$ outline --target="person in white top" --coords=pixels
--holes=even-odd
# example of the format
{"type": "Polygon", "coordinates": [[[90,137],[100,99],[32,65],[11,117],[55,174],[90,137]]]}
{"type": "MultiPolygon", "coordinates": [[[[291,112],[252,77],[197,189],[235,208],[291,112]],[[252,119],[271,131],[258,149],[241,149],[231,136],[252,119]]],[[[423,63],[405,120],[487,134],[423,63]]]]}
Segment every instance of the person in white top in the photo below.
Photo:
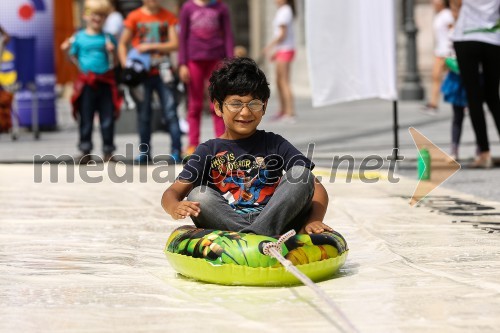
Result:
{"type": "Polygon", "coordinates": [[[110,0],[109,2],[112,8],[112,11],[108,16],[103,27],[103,31],[112,35],[117,40],[121,39],[120,38],[121,33],[123,29],[123,22],[124,20],[122,14],[116,10],[116,0],[110,0]]]}
{"type": "Polygon", "coordinates": [[[500,135],[500,96],[499,92],[500,80],[500,0],[452,0],[452,8],[460,8],[453,35],[454,47],[460,72],[467,95],[470,118],[473,126],[479,151],[478,155],[470,167],[477,168],[490,168],[494,165],[491,157],[483,106],[485,101],[495,122],[497,130],[500,135]]]}
{"type": "Polygon", "coordinates": [[[437,112],[440,96],[440,89],[443,76],[446,70],[445,62],[445,58],[452,55],[452,43],[450,37],[450,32],[454,22],[454,19],[452,13],[446,0],[433,0],[434,9],[436,14],[433,21],[433,28],[435,40],[434,57],[434,62],[432,74],[432,83],[430,100],[425,106],[425,111],[431,114],[435,114],[437,112]]]}
{"type": "Polygon", "coordinates": [[[263,52],[265,56],[276,62],[276,75],[278,92],[281,110],[274,118],[290,122],[295,122],[295,115],[292,91],[290,81],[291,63],[295,54],[295,48],[294,23],[295,9],[294,0],[275,0],[278,9],[273,20],[273,38],[269,44],[264,48],[263,52]]]}

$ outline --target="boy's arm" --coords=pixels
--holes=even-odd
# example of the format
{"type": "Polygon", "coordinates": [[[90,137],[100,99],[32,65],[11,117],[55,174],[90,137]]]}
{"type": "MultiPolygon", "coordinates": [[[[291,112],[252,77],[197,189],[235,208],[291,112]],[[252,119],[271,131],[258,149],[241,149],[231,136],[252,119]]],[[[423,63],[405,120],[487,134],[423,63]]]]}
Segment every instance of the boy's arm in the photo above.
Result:
{"type": "Polygon", "coordinates": [[[71,36],[70,38],[66,38],[63,42],[60,47],[62,51],[66,53],[67,56],[71,63],[72,63],[77,67],[79,67],[79,64],[78,59],[76,55],[76,50],[72,49],[72,45],[75,41],[75,37],[71,36]]]}
{"type": "Polygon", "coordinates": [[[457,20],[458,18],[459,12],[462,4],[462,0],[451,0],[450,3],[450,8],[452,12],[454,19],[457,20]]]}
{"type": "Polygon", "coordinates": [[[127,59],[127,49],[128,45],[132,39],[132,32],[129,28],[125,27],[123,31],[120,39],[118,45],[118,58],[120,63],[123,68],[125,68],[127,59]]]}
{"type": "Polygon", "coordinates": [[[273,39],[270,43],[265,46],[262,52],[264,56],[269,57],[270,57],[271,53],[275,46],[282,42],[285,38],[287,34],[287,26],[283,24],[280,28],[279,33],[276,38],[273,39]]]}
{"type": "Polygon", "coordinates": [[[183,7],[180,13],[180,22],[179,45],[178,54],[179,74],[180,80],[184,83],[188,84],[190,80],[190,75],[189,70],[187,66],[188,58],[188,49],[187,49],[189,29],[189,14],[187,8],[183,7]]]}
{"type": "Polygon", "coordinates": [[[193,187],[192,183],[177,180],[177,181],[168,188],[164,193],[162,197],[161,203],[164,210],[176,220],[185,218],[192,215],[197,217],[200,211],[199,202],[195,202],[183,200],[192,189],[193,187]]]}
{"type": "Polygon", "coordinates": [[[169,53],[178,49],[178,37],[175,25],[170,25],[168,32],[168,42],[162,43],[142,43],[136,48],[140,52],[154,52],[169,53]]]}
{"type": "Polygon", "coordinates": [[[117,41],[112,34],[106,33],[105,36],[106,41],[105,46],[108,56],[112,63],[112,67],[114,67],[118,64],[117,61],[117,41]]]}
{"type": "Polygon", "coordinates": [[[311,212],[308,219],[304,225],[303,230],[300,231],[304,231],[309,234],[314,233],[321,233],[325,231],[333,231],[333,229],[322,222],[326,213],[327,208],[328,204],[328,195],[326,190],[323,185],[322,185],[315,176],[314,181],[314,194],[312,200],[312,205],[311,212]]]}
{"type": "Polygon", "coordinates": [[[190,27],[189,24],[189,14],[187,10],[183,6],[180,13],[180,28],[179,37],[178,62],[180,66],[187,65],[188,59],[187,48],[188,36],[190,27]]]}
{"type": "Polygon", "coordinates": [[[10,40],[10,38],[9,34],[3,29],[4,28],[0,26],[0,33],[3,37],[3,44],[6,45],[8,44],[10,40]]]}

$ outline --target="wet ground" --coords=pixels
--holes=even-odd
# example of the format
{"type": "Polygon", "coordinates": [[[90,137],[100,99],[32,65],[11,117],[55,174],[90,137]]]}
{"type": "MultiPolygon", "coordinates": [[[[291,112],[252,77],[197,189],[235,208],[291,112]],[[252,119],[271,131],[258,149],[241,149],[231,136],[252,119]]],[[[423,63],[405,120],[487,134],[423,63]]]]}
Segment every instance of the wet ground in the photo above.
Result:
{"type": "MultiPolygon", "coordinates": [[[[60,167],[58,182],[50,182],[48,166],[42,170],[40,183],[35,182],[33,165],[0,165],[0,328],[1,332],[200,332],[340,332],[336,315],[305,286],[276,288],[230,287],[202,283],[181,277],[170,267],[162,251],[170,231],[190,221],[174,221],[160,208],[160,197],[167,185],[161,181],[175,174],[171,168],[159,169],[132,167],[132,182],[110,182],[108,164],[103,165],[106,171],[73,169],[74,182],[67,182],[68,169],[60,167]],[[81,176],[92,178],[96,183],[85,182],[81,176]]],[[[497,229],[500,218],[500,203],[440,187],[418,206],[411,208],[408,203],[416,184],[413,179],[403,178],[396,184],[383,180],[371,185],[355,179],[349,183],[340,175],[333,184],[325,182],[330,198],[326,222],[344,235],[350,247],[347,262],[336,277],[318,284],[361,332],[496,332],[500,326],[500,234],[497,229]]],[[[328,169],[318,169],[317,173],[328,179],[328,169]]],[[[121,176],[127,170],[118,165],[115,171],[121,176]]]]}

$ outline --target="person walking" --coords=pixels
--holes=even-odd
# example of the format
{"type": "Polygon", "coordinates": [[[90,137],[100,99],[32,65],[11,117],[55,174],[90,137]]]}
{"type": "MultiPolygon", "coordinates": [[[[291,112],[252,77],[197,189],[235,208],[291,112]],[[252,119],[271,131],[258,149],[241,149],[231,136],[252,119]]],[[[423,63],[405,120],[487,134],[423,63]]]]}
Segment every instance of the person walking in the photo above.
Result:
{"type": "Polygon", "coordinates": [[[500,0],[452,0],[452,7],[460,7],[458,17],[453,36],[455,50],[461,77],[466,91],[470,116],[479,150],[479,154],[469,167],[475,168],[492,168],[493,162],[490,151],[483,105],[485,101],[495,121],[497,130],[500,135],[500,97],[499,93],[500,75],[500,0]]]}
{"type": "MultiPolygon", "coordinates": [[[[180,13],[179,66],[179,74],[181,81],[187,84],[188,105],[189,145],[185,152],[186,157],[193,154],[200,141],[200,128],[204,97],[208,80],[213,71],[222,59],[233,57],[234,43],[228,7],[222,1],[208,0],[189,0],[182,7],[180,13]]],[[[210,106],[214,128],[215,136],[218,137],[224,133],[225,128],[223,120],[215,114],[212,102],[210,106]]]]}
{"type": "Polygon", "coordinates": [[[119,40],[121,33],[123,29],[123,17],[121,13],[116,9],[116,4],[117,0],[109,0],[111,8],[111,12],[107,17],[103,27],[104,32],[111,34],[116,40],[119,40]]]}
{"type": "Polygon", "coordinates": [[[446,71],[445,58],[452,55],[453,46],[450,37],[450,32],[454,23],[454,19],[447,0],[433,0],[433,5],[435,13],[436,13],[433,22],[433,26],[435,43],[434,54],[434,61],[432,73],[432,79],[431,94],[429,102],[424,107],[424,112],[433,115],[437,114],[440,96],[440,88],[442,83],[443,75],[446,71]]]}
{"type": "Polygon", "coordinates": [[[171,157],[176,163],[181,162],[181,134],[177,112],[177,105],[171,84],[170,60],[169,53],[178,49],[178,38],[176,28],[178,21],[176,16],[160,6],[160,0],[143,0],[143,6],[129,13],[124,23],[124,29],[121,36],[118,49],[119,60],[123,68],[127,66],[128,45],[132,44],[134,56],[143,59],[147,59],[149,71],[145,80],[141,83],[144,88],[143,98],[138,104],[138,124],[140,139],[139,154],[134,161],[138,164],[147,164],[151,157],[151,144],[152,98],[153,92],[157,93],[160,100],[160,105],[167,124],[171,139],[171,157]]]}
{"type": "Polygon", "coordinates": [[[107,0],[86,0],[84,4],[85,11],[83,17],[87,27],[79,31],[71,38],[64,41],[61,46],[62,51],[69,51],[70,58],[78,67],[80,73],[74,85],[74,92],[71,99],[73,107],[73,114],[79,122],[79,132],[80,136],[78,147],[83,154],[77,158],[77,162],[85,164],[91,160],[90,154],[93,148],[92,137],[94,118],[95,113],[98,112],[103,143],[104,162],[113,161],[113,153],[115,149],[114,140],[114,123],[119,113],[121,102],[116,85],[115,75],[113,69],[114,65],[113,61],[116,48],[116,41],[113,36],[104,33],[103,28],[106,17],[111,9],[107,0]]]}
{"type": "Polygon", "coordinates": [[[451,141],[451,156],[456,162],[459,158],[459,148],[462,131],[462,126],[467,105],[467,96],[459,73],[450,70],[444,80],[441,89],[445,102],[451,103],[453,114],[452,120],[451,141]]]}
{"type": "Polygon", "coordinates": [[[293,24],[295,15],[295,7],[294,0],[276,0],[275,2],[278,8],[273,20],[273,39],[263,50],[264,55],[272,60],[276,63],[276,76],[277,86],[280,104],[280,109],[278,113],[274,118],[276,120],[281,120],[292,123],[295,122],[295,115],[293,97],[291,86],[291,66],[295,53],[295,37],[293,24]]]}

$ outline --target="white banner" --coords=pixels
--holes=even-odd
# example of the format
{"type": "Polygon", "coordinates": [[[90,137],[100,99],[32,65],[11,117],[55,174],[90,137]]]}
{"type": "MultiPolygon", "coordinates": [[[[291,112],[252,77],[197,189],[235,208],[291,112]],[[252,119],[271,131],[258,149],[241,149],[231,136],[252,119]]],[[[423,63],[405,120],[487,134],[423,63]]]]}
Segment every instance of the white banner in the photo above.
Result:
{"type": "Polygon", "coordinates": [[[312,92],[313,106],[317,107],[337,103],[369,98],[380,98],[390,100],[397,100],[396,77],[396,41],[394,0],[306,0],[306,36],[308,61],[312,92]]]}

